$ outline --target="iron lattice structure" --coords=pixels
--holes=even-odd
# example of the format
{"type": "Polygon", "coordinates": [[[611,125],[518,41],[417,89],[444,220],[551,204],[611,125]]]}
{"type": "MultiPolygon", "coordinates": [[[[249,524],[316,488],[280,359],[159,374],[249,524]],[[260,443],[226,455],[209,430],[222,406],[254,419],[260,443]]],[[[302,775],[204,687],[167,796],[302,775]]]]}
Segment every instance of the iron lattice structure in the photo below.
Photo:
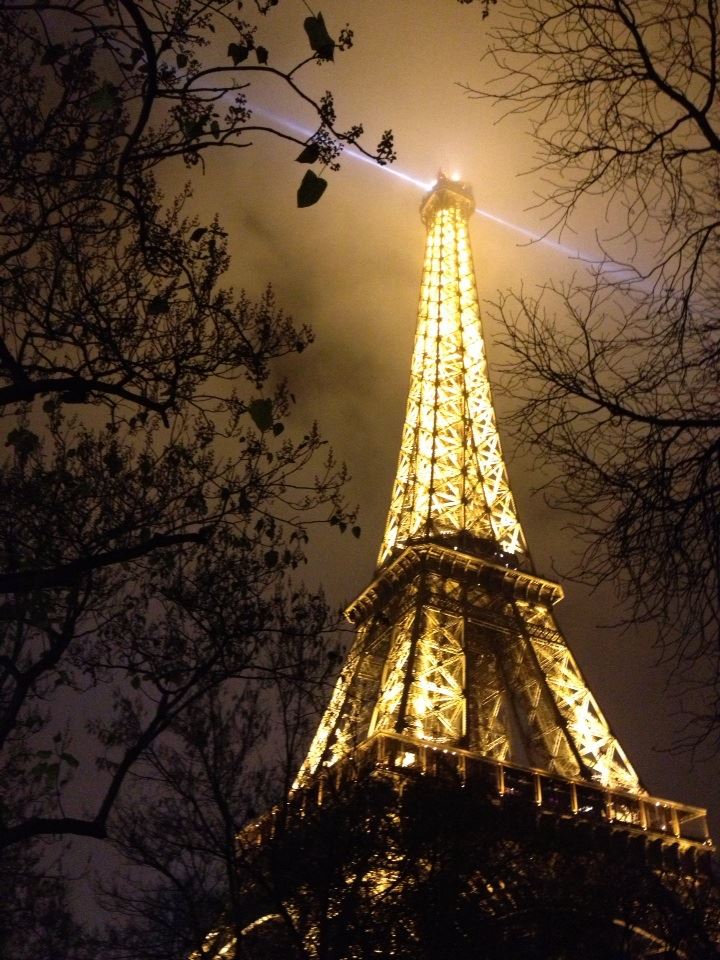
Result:
{"type": "MultiPolygon", "coordinates": [[[[641,926],[626,917],[628,903],[637,908],[654,869],[685,875],[695,896],[697,870],[709,872],[710,843],[703,809],[652,797],[645,790],[593,696],[552,614],[563,588],[534,571],[512,497],[492,403],[467,225],[474,204],[469,186],[441,178],[420,208],[428,233],[407,411],[396,478],[375,579],[345,612],[357,635],[288,802],[248,825],[237,838],[241,862],[251,864],[246,880],[251,904],[213,930],[191,960],[240,956],[236,946],[242,937],[242,956],[350,956],[350,952],[329,953],[334,922],[345,932],[349,916],[358,919],[363,951],[367,948],[367,918],[400,904],[399,926],[381,927],[383,956],[397,955],[399,930],[404,952],[422,928],[415,897],[435,875],[420,859],[414,874],[403,845],[408,837],[399,827],[399,796],[434,777],[458,799],[457,781],[470,786],[463,794],[492,824],[483,841],[529,842],[523,827],[527,810],[537,810],[536,852],[502,878],[507,849],[488,875],[482,854],[464,882],[462,904],[475,897],[475,918],[495,921],[513,956],[512,918],[527,916],[532,883],[550,857],[555,893],[558,864],[566,854],[576,864],[579,846],[567,836],[582,821],[587,856],[605,866],[631,863],[640,845],[645,872],[628,874],[630,898],[605,928],[588,927],[613,953],[633,940],[633,957],[686,956],[666,944],[667,907],[678,892],[662,889],[660,922],[640,910],[641,926]],[[368,778],[395,791],[379,808],[353,805],[368,794],[368,778]],[[610,834],[621,843],[620,861],[602,841],[610,834]],[[357,826],[358,860],[343,830],[357,826]],[[348,792],[339,820],[337,803],[348,781],[361,789],[348,792]],[[546,848],[547,820],[553,821],[556,850],[546,848]],[[274,887],[273,867],[280,866],[280,887],[274,887]],[[322,819],[329,805],[329,841],[322,819]],[[320,873],[311,874],[318,846],[320,873]],[[380,835],[367,847],[364,832],[380,835]],[[316,898],[324,913],[313,914],[316,898]]],[[[458,918],[446,909],[449,937],[458,918]]],[[[518,941],[525,945],[531,928],[523,926],[518,941]]],[[[438,956],[447,956],[445,938],[438,956]]]]}
{"type": "Polygon", "coordinates": [[[588,790],[603,791],[602,816],[635,827],[701,843],[708,841],[704,810],[650,799],[602,712],[555,621],[552,607],[564,596],[561,586],[534,573],[508,480],[491,395],[468,227],[474,203],[469,185],[441,177],[420,208],[427,239],[407,410],[395,482],[375,579],[345,613],[357,629],[356,638],[297,781],[303,787],[346,758],[375,755],[386,765],[428,769],[428,750],[441,751],[460,773],[471,767],[495,768],[499,793],[518,771],[525,771],[537,802],[542,803],[542,783],[564,784],[570,814],[584,809],[576,798],[588,790]]]}
{"type": "Polygon", "coordinates": [[[397,473],[378,563],[383,564],[394,550],[415,540],[463,534],[493,543],[496,547],[516,556],[527,553],[510,488],[499,442],[486,359],[467,221],[473,207],[472,195],[460,185],[441,181],[422,207],[422,215],[428,231],[409,395],[397,473]]]}

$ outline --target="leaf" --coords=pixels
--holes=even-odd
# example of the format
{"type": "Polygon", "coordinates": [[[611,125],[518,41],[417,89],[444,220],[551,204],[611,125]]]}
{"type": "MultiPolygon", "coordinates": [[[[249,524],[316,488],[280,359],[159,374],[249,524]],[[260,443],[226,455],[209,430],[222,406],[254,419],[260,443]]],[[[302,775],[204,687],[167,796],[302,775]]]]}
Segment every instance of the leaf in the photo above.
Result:
{"type": "Polygon", "coordinates": [[[256,426],[262,432],[271,429],[273,424],[272,407],[272,402],[268,399],[254,399],[248,406],[248,411],[256,426]]]}
{"type": "Polygon", "coordinates": [[[276,437],[284,432],[284,425],[280,422],[274,422],[272,428],[273,433],[276,437]]]}
{"type": "Polygon", "coordinates": [[[235,66],[246,60],[249,54],[249,48],[244,45],[236,43],[230,43],[228,47],[228,56],[230,56],[235,66]]]}
{"type": "Polygon", "coordinates": [[[91,94],[88,101],[91,108],[101,111],[114,109],[116,103],[116,92],[115,88],[112,84],[106,83],[91,94]]]}
{"type": "Polygon", "coordinates": [[[30,771],[30,775],[39,778],[44,777],[47,784],[51,785],[57,782],[60,768],[60,763],[54,763],[40,762],[33,767],[30,771]]]}
{"type": "Polygon", "coordinates": [[[35,433],[23,426],[14,429],[9,432],[5,446],[14,448],[18,456],[26,458],[36,450],[40,445],[40,439],[35,433]]]}
{"type": "Polygon", "coordinates": [[[210,127],[210,131],[212,135],[215,139],[219,139],[220,133],[220,126],[218,120],[212,120],[210,127]]]}
{"type": "Polygon", "coordinates": [[[48,47],[47,47],[40,62],[41,65],[52,65],[55,63],[65,54],[66,50],[64,44],[52,44],[48,47]]]}
{"type": "Polygon", "coordinates": [[[190,237],[190,242],[196,242],[200,240],[204,236],[208,229],[204,227],[197,227],[193,232],[190,237]]]}
{"type": "Polygon", "coordinates": [[[322,14],[318,12],[317,16],[307,17],[304,22],[304,27],[310,43],[311,49],[317,54],[320,59],[332,61],[334,57],[334,53],[335,43],[327,31],[322,14]]]}
{"type": "Polygon", "coordinates": [[[272,568],[276,566],[279,560],[279,553],[275,550],[269,550],[265,555],[265,563],[268,568],[272,568]]]}
{"type": "Polygon", "coordinates": [[[311,164],[318,160],[320,153],[320,148],[319,144],[315,142],[311,142],[306,145],[298,157],[296,157],[296,162],[311,164]]]}
{"type": "Polygon", "coordinates": [[[186,67],[188,63],[188,59],[187,55],[181,53],[176,56],[176,61],[178,68],[182,69],[186,67]]]}
{"type": "Polygon", "coordinates": [[[352,534],[355,538],[360,538],[361,534],[361,530],[360,526],[353,526],[351,530],[352,534]]]}
{"type": "Polygon", "coordinates": [[[117,476],[122,472],[123,466],[123,461],[115,448],[109,450],[104,459],[105,465],[110,476],[117,476]]]}
{"type": "Polygon", "coordinates": [[[79,761],[76,757],[71,754],[63,752],[61,755],[61,759],[65,761],[69,765],[76,769],[79,765],[79,761]]]}
{"type": "Polygon", "coordinates": [[[327,187],[327,181],[316,175],[313,171],[307,170],[304,176],[297,193],[297,207],[302,208],[313,205],[318,202],[327,187]]]}
{"type": "Polygon", "coordinates": [[[167,313],[169,310],[168,302],[166,298],[159,295],[151,300],[148,305],[146,311],[149,316],[156,316],[167,313]]]}
{"type": "Polygon", "coordinates": [[[264,46],[260,46],[256,48],[256,55],[258,62],[262,65],[267,64],[269,55],[268,51],[264,46]]]}
{"type": "Polygon", "coordinates": [[[193,119],[195,120],[184,121],[181,125],[182,131],[185,137],[189,140],[195,139],[199,137],[203,134],[206,121],[206,118],[193,119]]]}

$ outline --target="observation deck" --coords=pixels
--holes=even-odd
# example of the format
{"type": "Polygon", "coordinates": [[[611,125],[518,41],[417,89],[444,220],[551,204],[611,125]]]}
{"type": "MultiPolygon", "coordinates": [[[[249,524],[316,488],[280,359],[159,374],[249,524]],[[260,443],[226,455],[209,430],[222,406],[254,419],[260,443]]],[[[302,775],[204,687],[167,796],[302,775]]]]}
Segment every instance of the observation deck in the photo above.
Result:
{"type": "Polygon", "coordinates": [[[523,807],[536,812],[541,819],[554,820],[570,827],[583,825],[610,834],[624,834],[625,842],[641,842],[647,860],[652,867],[684,870],[689,873],[711,873],[715,849],[709,834],[706,809],[648,795],[607,788],[582,780],[479,756],[471,751],[417,740],[409,736],[384,732],[375,735],[359,746],[352,756],[324,770],[309,790],[319,804],[330,786],[337,788],[347,779],[360,782],[364,777],[385,773],[399,779],[426,776],[448,781],[477,792],[479,799],[516,812],[523,807]]]}

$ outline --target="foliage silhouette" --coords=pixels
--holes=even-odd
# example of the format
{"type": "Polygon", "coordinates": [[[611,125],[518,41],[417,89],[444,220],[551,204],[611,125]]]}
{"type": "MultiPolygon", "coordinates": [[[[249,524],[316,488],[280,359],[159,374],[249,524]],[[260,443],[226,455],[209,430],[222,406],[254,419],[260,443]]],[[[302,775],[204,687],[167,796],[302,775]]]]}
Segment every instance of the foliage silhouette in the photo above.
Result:
{"type": "MultiPolygon", "coordinates": [[[[41,916],[66,917],[64,837],[104,839],[122,829],[119,809],[128,792],[138,792],[151,753],[176,736],[184,716],[232,690],[295,683],[309,703],[323,685],[332,649],[321,642],[333,622],[322,595],[293,587],[290,580],[304,563],[311,525],[356,523],[342,493],[346,475],[314,425],[288,424],[295,398],[274,373],[275,361],[302,352],[313,341],[310,329],[283,315],[269,289],[257,300],[222,285],[229,266],[226,235],[216,217],[198,221],[187,213],[190,188],[167,200],[160,189],[170,162],[197,167],[208,150],[246,149],[260,132],[308,149],[319,168],[337,170],[342,147],[349,144],[382,164],[395,156],[389,131],[375,152],[363,147],[361,125],[339,129],[331,92],[317,102],[303,90],[299,71],[328,52],[309,48],[305,61],[282,66],[283,48],[272,43],[276,3],[258,2],[241,15],[227,2],[16,3],[11,0],[0,10],[0,57],[3,63],[0,184],[0,404],[6,435],[0,478],[0,872],[22,875],[1,911],[13,957],[35,956],[43,943],[41,916]],[[317,130],[307,141],[254,119],[250,103],[254,83],[279,82],[316,118],[317,130]],[[39,921],[20,938],[13,928],[35,889],[39,921]],[[280,661],[281,653],[304,638],[317,644],[311,660],[280,661]]],[[[335,56],[353,44],[347,27],[333,39],[335,56]]]]}

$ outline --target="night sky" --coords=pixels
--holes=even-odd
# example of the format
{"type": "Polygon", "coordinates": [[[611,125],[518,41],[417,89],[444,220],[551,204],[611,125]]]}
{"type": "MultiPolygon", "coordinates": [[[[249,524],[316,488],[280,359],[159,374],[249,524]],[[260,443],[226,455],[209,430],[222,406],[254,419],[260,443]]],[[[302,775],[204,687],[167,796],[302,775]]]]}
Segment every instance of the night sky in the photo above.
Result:
{"type": "MultiPolygon", "coordinates": [[[[550,279],[566,278],[585,269],[582,259],[597,255],[596,235],[612,235],[601,200],[590,203],[558,242],[528,243],[527,234],[546,230],[542,210],[533,209],[542,175],[525,172],[534,165],[528,118],[511,117],[499,123],[503,111],[468,97],[458,84],[480,85],[492,79],[493,64],[481,61],[488,33],[501,19],[501,7],[483,21],[481,6],[434,0],[328,0],[320,8],[332,34],[348,21],[355,32],[355,47],[324,67],[310,64],[299,77],[315,93],[334,90],[340,127],[362,122],[372,147],[388,126],[395,132],[398,158],[394,168],[416,184],[346,155],[318,206],[298,211],[294,196],[305,168],[293,162],[297,147],[259,134],[250,150],[220,152],[208,159],[205,176],[193,174],[196,210],[202,220],[218,211],[231,238],[232,283],[256,296],[271,281],[281,306],[316,332],[316,345],[283,369],[299,402],[292,419],[298,431],[314,418],[352,474],[349,498],[361,506],[361,540],[331,530],[315,536],[308,581],[319,578],[336,605],[352,599],[371,579],[388,506],[404,415],[424,242],[418,210],[424,185],[432,184],[439,167],[472,183],[479,210],[470,228],[492,380],[499,384],[498,366],[508,360],[494,341],[499,330],[491,305],[498,291],[523,286],[531,292],[550,279]]],[[[681,726],[678,703],[665,694],[665,673],[655,665],[651,630],[638,634],[599,627],[622,617],[610,589],[589,592],[565,581],[566,598],[556,610],[560,625],[610,723],[651,794],[709,807],[715,835],[720,835],[719,759],[697,762],[667,753],[681,726]]],[[[577,560],[576,546],[563,529],[568,518],[549,510],[533,491],[543,476],[513,444],[502,418],[512,399],[495,393],[501,436],[518,510],[538,572],[551,578],[577,560]]],[[[272,65],[287,66],[307,55],[301,21],[308,11],[299,1],[287,0],[262,23],[258,41],[269,47],[272,65]]],[[[248,92],[258,121],[275,119],[285,129],[313,129],[312,117],[274,84],[248,92]]]]}

